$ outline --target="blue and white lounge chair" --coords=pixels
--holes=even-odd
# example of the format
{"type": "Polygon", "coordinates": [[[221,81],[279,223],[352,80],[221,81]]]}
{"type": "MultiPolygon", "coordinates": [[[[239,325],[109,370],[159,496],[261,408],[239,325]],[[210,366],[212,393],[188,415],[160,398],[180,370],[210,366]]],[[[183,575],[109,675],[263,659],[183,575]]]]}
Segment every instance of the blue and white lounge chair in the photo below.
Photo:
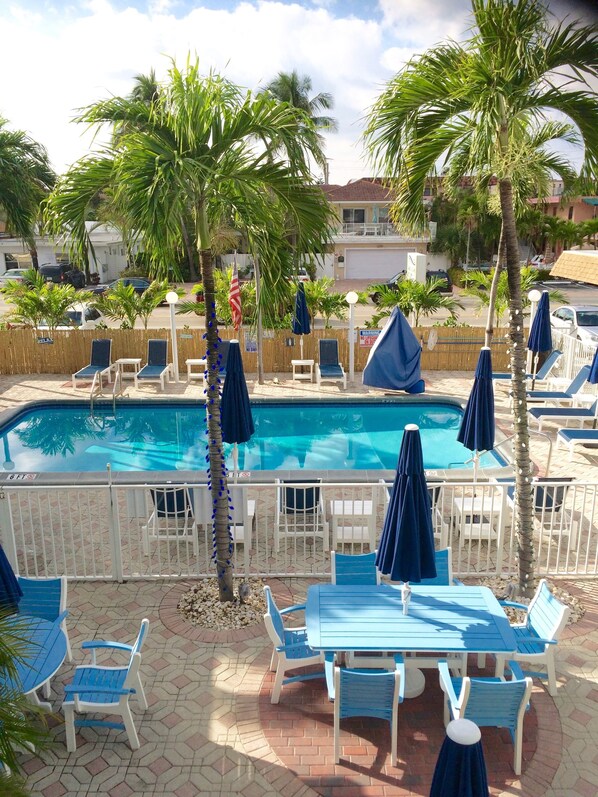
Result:
{"type": "Polygon", "coordinates": [[[148,342],[148,349],[147,364],[141,369],[137,375],[137,380],[147,382],[160,382],[161,390],[164,391],[165,387],[165,382],[170,376],[172,366],[167,361],[168,344],[167,340],[161,339],[150,339],[148,342]]]}
{"type": "MultiPolygon", "coordinates": [[[[545,381],[548,377],[562,355],[560,350],[554,349],[548,356],[542,365],[538,370],[535,376],[535,381],[538,382],[545,381]]],[[[512,379],[512,374],[509,372],[497,372],[492,374],[492,380],[509,381],[512,379]]],[[[533,379],[533,374],[527,372],[526,377],[529,381],[533,379]]]]}
{"type": "Polygon", "coordinates": [[[143,619],[136,641],[131,645],[116,642],[94,641],[83,643],[83,649],[91,651],[92,665],[76,667],[72,683],[65,686],[65,699],[63,703],[67,745],[67,750],[73,753],[76,749],[75,727],[104,727],[126,731],[131,749],[138,749],[140,745],[131,712],[129,702],[132,695],[136,695],[142,709],[146,710],[148,706],[139,672],[141,660],[141,650],[149,624],[149,620],[143,619]],[[96,665],[96,651],[100,649],[108,649],[112,651],[122,651],[130,656],[126,667],[109,667],[96,665]],[[75,713],[86,713],[118,715],[124,719],[122,723],[99,719],[75,720],[75,713]]]}
{"type": "Polygon", "coordinates": [[[319,340],[319,363],[316,364],[316,382],[319,387],[322,381],[342,381],[344,390],[346,387],[346,375],[338,357],[338,340],[334,339],[323,339],[319,340]]]}
{"type": "Polygon", "coordinates": [[[72,383],[73,389],[76,389],[76,380],[80,380],[99,379],[100,389],[102,388],[102,375],[107,374],[109,384],[111,380],[110,376],[112,367],[111,360],[111,353],[112,339],[97,339],[92,341],[90,364],[81,369],[72,375],[72,383]]]}
{"type": "Polygon", "coordinates": [[[526,395],[529,401],[553,401],[561,405],[569,404],[573,404],[576,398],[575,394],[579,392],[586,381],[590,371],[590,365],[584,365],[575,377],[564,391],[556,391],[538,390],[528,391],[526,395]]]}
{"type": "Polygon", "coordinates": [[[549,421],[559,422],[564,421],[578,421],[581,429],[585,421],[596,421],[598,416],[598,398],[589,408],[569,407],[534,407],[528,410],[528,416],[538,422],[538,430],[542,431],[543,421],[549,421]]]}
{"type": "Polygon", "coordinates": [[[594,445],[598,445],[598,429],[559,429],[557,432],[557,448],[563,446],[569,449],[569,458],[572,460],[576,446],[594,445]]]}

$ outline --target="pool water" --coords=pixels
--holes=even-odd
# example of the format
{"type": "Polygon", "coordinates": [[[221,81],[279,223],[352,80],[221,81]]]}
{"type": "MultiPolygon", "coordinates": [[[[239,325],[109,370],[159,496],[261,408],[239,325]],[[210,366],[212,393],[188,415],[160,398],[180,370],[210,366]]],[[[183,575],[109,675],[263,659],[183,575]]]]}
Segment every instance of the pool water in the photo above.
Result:
{"type": "MultiPolygon", "coordinates": [[[[284,402],[251,404],[256,432],[248,443],[239,446],[239,469],[246,471],[273,470],[390,470],[395,468],[405,424],[415,423],[420,427],[425,465],[427,469],[464,468],[472,453],[455,440],[463,411],[452,404],[382,401],[378,402],[316,402],[312,403],[284,402]]],[[[112,408],[96,407],[92,418],[88,407],[64,405],[30,408],[0,432],[4,446],[4,468],[22,472],[95,472],[105,470],[108,462],[115,471],[206,470],[205,410],[201,404],[118,404],[114,415],[112,408]]],[[[503,461],[490,453],[482,457],[481,466],[504,465],[503,461]]],[[[227,464],[232,468],[232,446],[225,445],[227,464]]]]}

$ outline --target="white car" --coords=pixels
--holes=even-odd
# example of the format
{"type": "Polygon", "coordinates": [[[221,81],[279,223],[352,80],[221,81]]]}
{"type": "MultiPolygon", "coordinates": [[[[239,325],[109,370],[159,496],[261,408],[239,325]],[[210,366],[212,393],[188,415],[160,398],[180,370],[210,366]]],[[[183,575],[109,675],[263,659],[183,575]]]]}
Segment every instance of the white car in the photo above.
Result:
{"type": "MultiPolygon", "coordinates": [[[[86,303],[75,303],[67,310],[63,322],[55,328],[59,330],[78,329],[94,329],[105,324],[105,319],[101,312],[94,307],[86,303]]],[[[48,328],[46,324],[42,324],[37,328],[41,329],[48,328]]]]}
{"type": "Polygon", "coordinates": [[[8,270],[0,276],[0,288],[5,287],[8,281],[24,282],[31,269],[26,269],[19,268],[8,270]]]}
{"type": "Polygon", "coordinates": [[[552,312],[550,318],[552,327],[571,335],[575,336],[580,340],[591,345],[598,346],[598,306],[588,305],[586,306],[561,306],[552,312]]]}

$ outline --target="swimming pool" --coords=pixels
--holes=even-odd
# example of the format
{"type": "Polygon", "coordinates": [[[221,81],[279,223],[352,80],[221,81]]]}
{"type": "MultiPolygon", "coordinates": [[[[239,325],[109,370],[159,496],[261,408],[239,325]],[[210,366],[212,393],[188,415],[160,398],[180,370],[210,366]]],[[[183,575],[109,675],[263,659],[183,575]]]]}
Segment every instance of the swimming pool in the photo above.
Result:
{"type": "MultiPolygon", "coordinates": [[[[471,453],[455,440],[463,411],[458,403],[391,399],[359,401],[269,401],[251,402],[256,431],[251,441],[239,447],[239,469],[245,471],[315,470],[395,470],[404,426],[414,422],[420,427],[426,469],[471,469],[471,453]]],[[[0,434],[4,447],[4,468],[20,472],[104,472],[108,462],[114,471],[167,471],[186,470],[206,471],[205,410],[199,403],[146,402],[117,403],[115,414],[111,405],[96,404],[92,418],[88,403],[43,404],[24,408],[0,427],[0,434]]],[[[493,452],[482,456],[481,467],[503,467],[506,463],[493,452]]],[[[232,445],[225,447],[228,465],[232,468],[232,445]]]]}

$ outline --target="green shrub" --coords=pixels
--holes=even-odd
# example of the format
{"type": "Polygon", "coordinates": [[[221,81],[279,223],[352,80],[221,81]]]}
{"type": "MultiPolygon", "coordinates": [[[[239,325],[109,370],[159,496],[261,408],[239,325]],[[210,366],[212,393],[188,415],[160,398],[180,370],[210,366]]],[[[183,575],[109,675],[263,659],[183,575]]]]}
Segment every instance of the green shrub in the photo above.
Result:
{"type": "Polygon", "coordinates": [[[465,273],[463,269],[459,266],[451,266],[446,270],[454,286],[459,287],[463,287],[465,282],[465,273]]]}

